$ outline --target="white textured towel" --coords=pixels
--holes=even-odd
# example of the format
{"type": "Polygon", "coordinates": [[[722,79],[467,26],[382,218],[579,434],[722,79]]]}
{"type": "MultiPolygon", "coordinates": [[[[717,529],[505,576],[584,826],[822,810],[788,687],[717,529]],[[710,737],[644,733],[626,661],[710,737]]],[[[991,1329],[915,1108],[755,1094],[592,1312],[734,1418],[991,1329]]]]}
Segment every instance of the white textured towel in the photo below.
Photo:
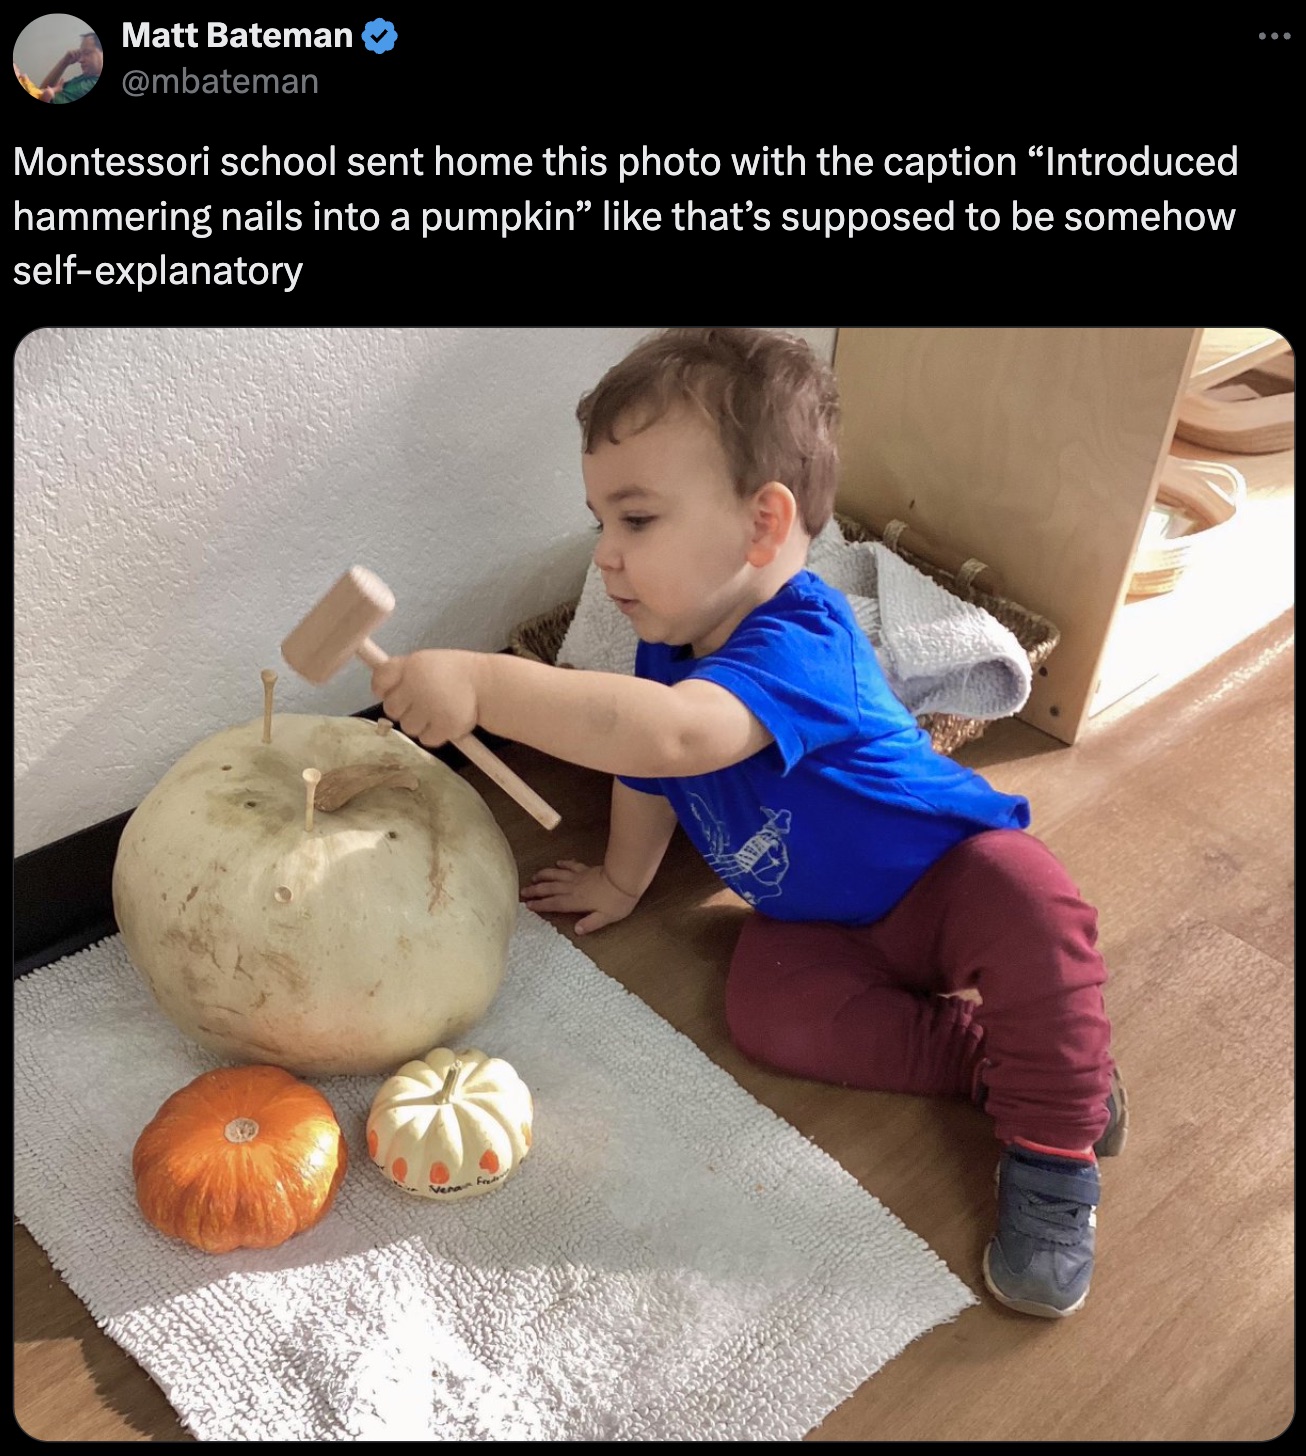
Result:
{"type": "Polygon", "coordinates": [[[879,542],[859,547],[871,555],[874,577],[873,588],[864,594],[878,612],[878,636],[873,619],[854,602],[854,613],[874,644],[891,689],[915,716],[933,713],[955,714],[984,721],[1011,716],[1023,708],[1032,687],[1032,670],[1028,654],[1013,633],[988,612],[955,596],[879,542]]]}
{"type": "Polygon", "coordinates": [[[556,662],[577,668],[630,674],[634,672],[638,637],[632,625],[608,595],[599,568],[591,561],[586,573],[577,607],[558,650],[556,662]]]}
{"type": "MultiPolygon", "coordinates": [[[[854,617],[871,642],[893,693],[916,716],[940,712],[988,721],[1012,715],[1024,706],[1032,686],[1030,658],[1016,637],[989,612],[950,593],[881,543],[846,542],[833,519],[812,544],[807,567],[848,598],[854,617]]],[[[633,673],[638,639],[633,627],[606,594],[600,571],[590,562],[576,611],[559,648],[557,660],[575,667],[633,673]]]]}
{"type": "Polygon", "coordinates": [[[116,937],[33,973],[15,985],[15,1211],[95,1318],[156,1380],[194,1435],[217,1440],[709,1440],[798,1439],[908,1343],[977,1301],[934,1253],[824,1153],[756,1101],[682,1035],[600,970],[548,924],[521,906],[501,997],[467,1040],[512,1062],[536,1097],[535,1145],[519,1173],[485,1197],[442,1206],[397,1190],[369,1163],[364,1120],[380,1078],[319,1079],[348,1139],[352,1167],[323,1223],[274,1250],[207,1255],[157,1234],[137,1210],[129,1164],[135,1139],[168,1094],[218,1063],[163,1019],[116,937]]]}

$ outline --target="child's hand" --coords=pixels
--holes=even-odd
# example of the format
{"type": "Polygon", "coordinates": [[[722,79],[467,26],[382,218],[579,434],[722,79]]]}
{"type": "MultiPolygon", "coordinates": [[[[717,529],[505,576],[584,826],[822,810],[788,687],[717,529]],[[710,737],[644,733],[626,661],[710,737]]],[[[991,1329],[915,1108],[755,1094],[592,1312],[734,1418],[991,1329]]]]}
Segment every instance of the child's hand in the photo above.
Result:
{"type": "Polygon", "coordinates": [[[371,688],[381,698],[386,715],[408,735],[433,748],[470,734],[478,719],[474,672],[475,654],[441,650],[424,650],[405,656],[393,657],[373,671],[371,688]]]}
{"type": "Polygon", "coordinates": [[[640,898],[620,890],[609,880],[602,867],[591,867],[575,861],[560,860],[555,867],[546,867],[537,872],[530,883],[521,890],[521,898],[537,912],[546,913],[578,911],[589,913],[575,924],[576,934],[584,934],[628,917],[640,898]]]}

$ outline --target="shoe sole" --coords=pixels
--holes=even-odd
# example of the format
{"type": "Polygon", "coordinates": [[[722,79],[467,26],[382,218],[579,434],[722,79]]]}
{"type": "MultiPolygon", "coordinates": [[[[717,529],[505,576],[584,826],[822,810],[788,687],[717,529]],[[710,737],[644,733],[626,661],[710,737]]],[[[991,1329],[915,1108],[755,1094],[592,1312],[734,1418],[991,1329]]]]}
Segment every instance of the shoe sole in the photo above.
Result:
{"type": "Polygon", "coordinates": [[[1065,1308],[1059,1308],[1007,1295],[995,1285],[990,1273],[989,1260],[989,1250],[986,1246],[982,1262],[983,1277],[988,1290],[1001,1304],[1018,1312],[1043,1318],[1059,1319],[1067,1317],[1080,1310],[1086,1301],[1089,1292],[1087,1289],[1076,1303],[1065,1308]]]}
{"type": "Polygon", "coordinates": [[[1108,1135],[1094,1145],[1094,1151],[1099,1158],[1119,1155],[1124,1149],[1128,1136],[1129,1106],[1128,1095],[1117,1070],[1113,1072],[1111,1091],[1116,1097],[1119,1114],[1115,1126],[1108,1135]]]}

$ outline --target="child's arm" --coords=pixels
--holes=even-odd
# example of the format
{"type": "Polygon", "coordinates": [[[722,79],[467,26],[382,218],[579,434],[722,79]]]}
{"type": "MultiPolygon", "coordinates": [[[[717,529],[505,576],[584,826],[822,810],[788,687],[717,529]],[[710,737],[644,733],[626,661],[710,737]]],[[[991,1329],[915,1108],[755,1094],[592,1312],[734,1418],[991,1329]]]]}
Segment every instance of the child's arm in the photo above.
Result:
{"type": "Polygon", "coordinates": [[[741,761],[773,742],[770,734],[737,697],[712,682],[690,679],[673,687],[622,674],[563,669],[506,655],[443,650],[427,650],[389,660],[373,672],[372,684],[390,717],[409,735],[433,747],[470,733],[476,725],[582,766],[634,777],[682,777],[706,773],[741,761]]]}
{"type": "Polygon", "coordinates": [[[663,796],[639,792],[614,779],[608,843],[603,866],[595,867],[568,860],[539,871],[522,891],[522,899],[538,912],[590,912],[574,926],[578,935],[599,929],[629,915],[651,882],[664,855],[677,821],[674,811],[663,796]]]}

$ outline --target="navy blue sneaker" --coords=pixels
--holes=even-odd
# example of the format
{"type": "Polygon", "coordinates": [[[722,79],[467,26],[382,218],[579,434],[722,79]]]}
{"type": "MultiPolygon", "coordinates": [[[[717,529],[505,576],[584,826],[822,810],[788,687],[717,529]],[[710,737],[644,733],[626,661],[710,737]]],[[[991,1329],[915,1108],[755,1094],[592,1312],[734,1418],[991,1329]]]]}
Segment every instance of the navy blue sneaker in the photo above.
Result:
{"type": "Polygon", "coordinates": [[[985,1251],[983,1269],[986,1286],[1001,1303],[1020,1312],[1047,1318],[1063,1318],[1082,1308],[1088,1293],[1094,1265],[1096,1210],[1101,1190],[1097,1162],[1033,1152],[1014,1143],[1005,1148],[998,1169],[998,1232],[985,1251]]]}

